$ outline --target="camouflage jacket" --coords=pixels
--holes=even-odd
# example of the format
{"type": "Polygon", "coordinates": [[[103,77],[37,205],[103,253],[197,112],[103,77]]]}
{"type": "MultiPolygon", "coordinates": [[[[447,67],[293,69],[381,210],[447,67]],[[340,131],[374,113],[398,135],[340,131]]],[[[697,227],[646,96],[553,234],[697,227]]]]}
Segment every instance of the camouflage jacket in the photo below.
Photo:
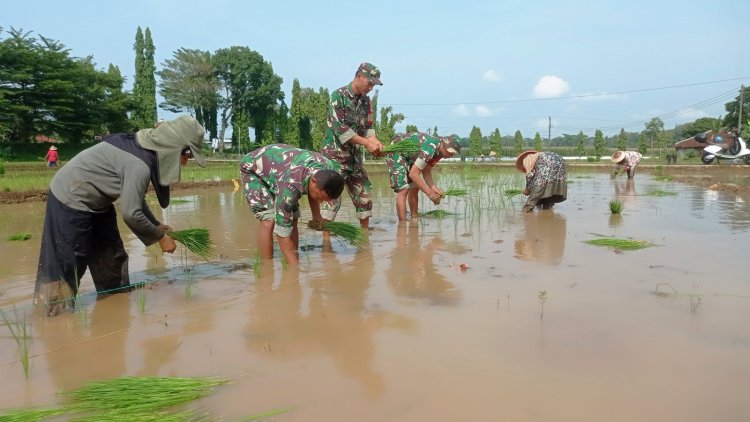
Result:
{"type": "Polygon", "coordinates": [[[299,208],[299,201],[302,195],[308,193],[310,179],[318,169],[326,169],[341,172],[338,164],[326,158],[322,154],[283,144],[273,144],[255,150],[245,155],[241,160],[240,169],[242,174],[255,174],[275,197],[275,206],[277,215],[276,223],[286,227],[291,227],[293,212],[299,208]]]}
{"type": "Polygon", "coordinates": [[[428,166],[433,167],[442,157],[439,151],[439,146],[441,139],[422,132],[417,132],[408,134],[401,133],[394,136],[392,143],[397,143],[406,140],[417,141],[421,146],[420,151],[404,157],[408,162],[417,166],[420,170],[424,170],[428,166]]]}
{"type": "Polygon", "coordinates": [[[367,95],[355,96],[351,83],[338,89],[331,94],[330,104],[328,109],[327,126],[324,139],[324,145],[320,152],[327,157],[337,162],[347,169],[362,165],[362,146],[348,142],[356,135],[368,137],[375,135],[373,113],[370,99],[367,95]]]}

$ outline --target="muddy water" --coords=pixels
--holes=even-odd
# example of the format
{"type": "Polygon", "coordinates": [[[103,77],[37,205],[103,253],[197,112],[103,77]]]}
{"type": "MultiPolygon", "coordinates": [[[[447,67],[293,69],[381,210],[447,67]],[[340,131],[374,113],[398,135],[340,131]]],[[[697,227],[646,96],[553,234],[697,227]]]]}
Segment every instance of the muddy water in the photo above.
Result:
{"type": "MultiPolygon", "coordinates": [[[[334,243],[334,253],[321,252],[319,234],[302,231],[301,271],[283,270],[278,259],[253,270],[257,226],[241,197],[229,187],[179,193],[179,202],[161,214],[163,221],[176,227],[202,226],[210,229],[219,256],[207,263],[180,252],[168,257],[142,245],[123,227],[133,280],[148,282],[143,313],[134,293],[95,299],[90,278],[83,279],[84,305],[78,312],[49,319],[37,319],[29,311],[44,204],[0,205],[0,305],[7,314],[25,315],[32,333],[29,379],[24,378],[17,347],[7,332],[0,333],[0,409],[58,403],[57,392],[73,389],[88,381],[121,376],[223,376],[233,382],[197,404],[208,409],[216,420],[234,420],[271,409],[291,408],[275,421],[340,420],[416,421],[429,420],[669,420],[692,421],[745,419],[750,376],[750,283],[747,253],[750,247],[750,208],[742,197],[680,183],[659,181],[642,170],[632,184],[604,173],[571,171],[568,201],[549,211],[521,215],[522,197],[506,198],[505,189],[522,187],[520,177],[503,169],[442,169],[435,177],[443,186],[468,186],[472,197],[445,200],[439,209],[455,213],[442,219],[424,218],[400,225],[395,220],[394,198],[383,173],[373,174],[376,204],[369,244],[358,250],[334,243]],[[601,235],[647,240],[656,246],[638,251],[617,252],[582,243],[601,235]],[[611,217],[607,204],[612,198],[624,201],[623,216],[611,217]],[[7,236],[24,230],[33,234],[28,242],[7,242],[7,236]],[[656,191],[672,192],[671,196],[653,196],[656,191]]],[[[340,214],[341,221],[355,221],[350,203],[340,214]]],[[[422,203],[423,212],[435,209],[422,203]]]]}

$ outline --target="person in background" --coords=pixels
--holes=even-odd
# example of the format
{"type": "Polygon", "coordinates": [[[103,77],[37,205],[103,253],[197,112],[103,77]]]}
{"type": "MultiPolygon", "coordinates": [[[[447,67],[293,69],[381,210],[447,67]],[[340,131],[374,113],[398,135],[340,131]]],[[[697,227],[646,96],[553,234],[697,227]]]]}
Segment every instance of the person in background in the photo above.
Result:
{"type": "Polygon", "coordinates": [[[535,206],[544,209],[551,209],[557,203],[565,201],[567,197],[567,178],[565,162],[559,154],[552,152],[538,152],[533,149],[522,153],[517,157],[515,165],[518,170],[526,174],[526,184],[523,194],[529,196],[523,208],[523,212],[532,212],[535,206]]]}
{"type": "Polygon", "coordinates": [[[141,130],[136,133],[118,133],[105,136],[101,142],[79,153],[56,173],[51,182],[48,195],[34,296],[34,304],[43,305],[48,316],[54,316],[64,309],[73,307],[73,299],[77,293],[81,277],[89,270],[98,293],[117,293],[129,290],[128,258],[118,228],[114,204],[117,200],[124,222],[146,246],[157,243],[164,252],[172,253],[176,248],[175,241],[167,234],[172,228],[159,222],[146,204],[145,195],[151,183],[161,207],[166,208],[170,201],[170,186],[180,181],[181,167],[193,157],[202,168],[206,165],[201,151],[205,130],[192,116],[183,116],[174,120],[163,122],[158,128],[141,130]]]}
{"type": "Polygon", "coordinates": [[[432,168],[443,158],[450,158],[460,153],[460,139],[455,135],[444,137],[435,137],[425,133],[420,132],[409,134],[398,134],[393,138],[392,143],[397,143],[407,140],[420,144],[420,151],[410,154],[394,153],[386,156],[391,187],[397,195],[396,200],[396,207],[399,221],[406,220],[407,201],[412,218],[418,217],[418,209],[419,191],[423,191],[434,204],[439,204],[443,194],[434,181],[432,175],[432,168]]]}
{"type": "Polygon", "coordinates": [[[635,169],[642,158],[642,154],[636,151],[615,151],[610,160],[618,165],[615,169],[615,174],[619,174],[622,170],[626,171],[629,179],[633,178],[635,174],[635,169]]]}
{"type": "MultiPolygon", "coordinates": [[[[370,99],[367,94],[377,85],[382,85],[379,68],[369,63],[361,63],[355,73],[354,81],[332,92],[328,110],[327,125],[323,146],[321,152],[324,156],[339,163],[346,186],[355,208],[361,228],[369,230],[369,219],[372,215],[371,184],[364,166],[362,146],[375,156],[381,156],[383,145],[375,134],[373,112],[370,99]]],[[[322,215],[325,220],[334,221],[342,203],[338,199],[322,204],[322,215]]],[[[324,240],[329,239],[329,233],[324,231],[324,240]]]]}
{"type": "Polygon", "coordinates": [[[47,167],[57,167],[59,158],[58,157],[58,151],[57,147],[53,145],[49,149],[45,157],[45,159],[47,162],[47,167]]]}
{"type": "Polygon", "coordinates": [[[311,209],[313,220],[319,228],[322,224],[320,203],[337,199],[341,195],[345,183],[338,164],[326,158],[322,154],[282,144],[275,144],[263,147],[246,154],[241,161],[240,174],[244,193],[251,211],[261,223],[257,241],[261,259],[269,259],[273,257],[273,234],[275,233],[282,253],[287,264],[295,266],[299,265],[299,234],[297,225],[300,214],[299,202],[303,194],[307,194],[311,209]]]}

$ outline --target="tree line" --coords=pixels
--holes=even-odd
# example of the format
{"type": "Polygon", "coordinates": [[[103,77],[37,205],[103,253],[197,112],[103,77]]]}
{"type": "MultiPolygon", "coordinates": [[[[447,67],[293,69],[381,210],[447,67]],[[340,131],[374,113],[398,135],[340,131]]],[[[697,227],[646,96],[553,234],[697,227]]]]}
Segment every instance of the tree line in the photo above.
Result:
{"type": "MultiPolygon", "coordinates": [[[[12,28],[6,31],[0,27],[0,142],[32,142],[37,135],[52,136],[71,143],[93,140],[95,136],[109,132],[126,132],[155,126],[158,109],[194,115],[208,131],[210,138],[226,139],[230,126],[232,145],[247,150],[251,148],[250,129],[254,131],[255,145],[282,142],[314,150],[320,149],[325,129],[329,94],[329,89],[304,87],[294,78],[289,107],[281,89],[282,79],[260,53],[245,46],[234,46],[213,51],[180,48],[157,69],[154,60],[155,49],[150,30],[137,27],[134,46],[135,76],[131,93],[123,90],[125,79],[118,68],[110,64],[107,71],[97,70],[92,57],[76,58],[60,42],[12,28]],[[157,89],[164,101],[157,105],[156,98],[157,89]]],[[[627,132],[622,128],[618,136],[606,137],[598,129],[592,138],[581,132],[544,139],[538,131],[529,139],[516,130],[513,136],[501,134],[498,127],[485,137],[476,125],[465,138],[464,154],[477,157],[484,155],[512,156],[527,148],[568,147],[581,154],[602,157],[606,148],[650,150],[657,148],[671,148],[672,143],[703,131],[736,126],[739,110],[739,94],[737,100],[726,104],[725,118],[704,118],[667,130],[659,118],[650,119],[641,132],[627,132]]],[[[377,108],[377,90],[373,96],[376,133],[385,143],[393,137],[396,125],[405,122],[405,116],[389,106],[377,108]]],[[[745,88],[742,111],[745,120],[750,112],[750,88],[745,88]]],[[[407,123],[406,132],[420,130],[415,126],[407,123]]],[[[438,136],[438,127],[425,130],[438,136]]]]}

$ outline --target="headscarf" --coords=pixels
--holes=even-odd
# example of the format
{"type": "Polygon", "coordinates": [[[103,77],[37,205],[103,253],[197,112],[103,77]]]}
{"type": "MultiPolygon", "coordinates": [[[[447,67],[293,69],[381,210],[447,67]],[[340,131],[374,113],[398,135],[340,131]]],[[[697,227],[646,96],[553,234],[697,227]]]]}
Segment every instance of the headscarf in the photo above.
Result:
{"type": "Polygon", "coordinates": [[[192,154],[199,166],[205,167],[205,158],[202,153],[205,130],[193,116],[181,116],[174,120],[164,122],[156,128],[139,130],[136,135],[138,143],[144,148],[156,152],[158,162],[159,185],[167,186],[180,182],[181,170],[180,158],[183,148],[190,148],[192,154]]]}

